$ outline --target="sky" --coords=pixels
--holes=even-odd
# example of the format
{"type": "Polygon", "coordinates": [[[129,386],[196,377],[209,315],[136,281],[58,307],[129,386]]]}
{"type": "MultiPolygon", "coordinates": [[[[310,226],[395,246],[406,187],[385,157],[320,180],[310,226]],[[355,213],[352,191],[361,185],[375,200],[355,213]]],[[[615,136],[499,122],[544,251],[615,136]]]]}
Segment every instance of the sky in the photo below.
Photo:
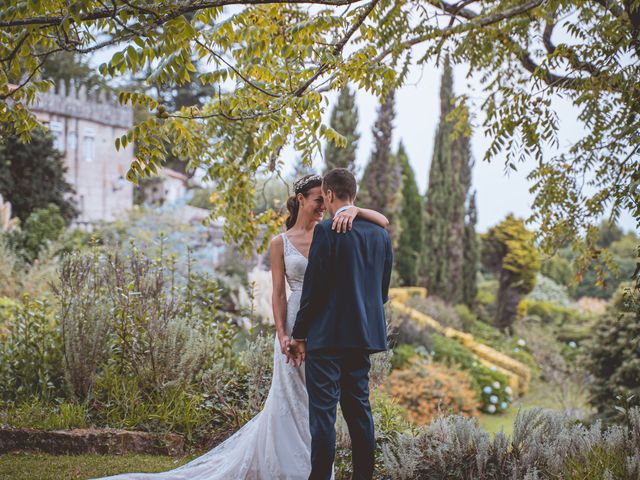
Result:
{"type": "MultiPolygon", "coordinates": [[[[471,138],[472,152],[475,162],[471,187],[477,191],[478,222],[476,230],[483,232],[503,219],[510,213],[526,219],[532,212],[531,205],[535,196],[528,191],[532,183],[526,179],[534,164],[525,162],[517,165],[518,170],[505,169],[501,156],[489,162],[483,161],[484,154],[490,144],[490,139],[484,136],[480,127],[481,113],[479,105],[483,99],[478,83],[466,79],[466,66],[457,66],[454,70],[454,90],[457,95],[464,94],[471,99],[471,113],[476,117],[473,122],[476,126],[471,138]]],[[[425,193],[436,131],[439,121],[439,89],[442,69],[432,64],[412,68],[406,85],[396,92],[396,113],[393,136],[393,146],[394,152],[399,141],[403,142],[413,168],[421,195],[425,193]]],[[[356,161],[359,173],[363,171],[373,147],[372,127],[377,115],[378,99],[364,91],[358,91],[357,98],[360,136],[356,161]]],[[[559,98],[554,100],[554,105],[558,113],[560,129],[559,138],[560,149],[566,149],[581,136],[583,127],[577,120],[577,110],[567,101],[559,98]]],[[[283,152],[287,172],[292,172],[296,156],[292,148],[283,152]]],[[[630,214],[623,214],[619,223],[625,231],[635,230],[635,222],[630,214]]],[[[322,158],[315,158],[313,167],[318,171],[322,171],[324,164],[322,158]]],[[[334,95],[326,116],[327,123],[336,95],[334,95]]],[[[548,155],[555,153],[549,150],[548,155]]]]}

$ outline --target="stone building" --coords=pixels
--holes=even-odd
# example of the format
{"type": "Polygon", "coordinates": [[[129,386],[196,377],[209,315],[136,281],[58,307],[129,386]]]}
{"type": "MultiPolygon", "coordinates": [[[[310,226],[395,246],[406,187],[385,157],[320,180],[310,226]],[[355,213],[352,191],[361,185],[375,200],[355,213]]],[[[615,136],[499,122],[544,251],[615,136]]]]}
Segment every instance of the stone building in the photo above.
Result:
{"type": "Polygon", "coordinates": [[[151,177],[145,182],[141,184],[143,189],[143,202],[155,205],[171,204],[183,198],[187,194],[189,177],[184,174],[166,167],[162,167],[156,177],[151,177]]]}
{"type": "Polygon", "coordinates": [[[64,83],[60,82],[56,90],[41,94],[32,109],[40,121],[47,126],[54,137],[55,147],[63,152],[67,169],[67,180],[74,188],[76,192],[75,200],[80,214],[76,221],[80,224],[89,224],[101,220],[110,221],[120,217],[133,206],[133,185],[125,179],[126,173],[134,157],[133,145],[117,152],[114,142],[116,138],[126,133],[133,124],[133,109],[129,106],[123,106],[118,103],[116,98],[103,92],[89,96],[83,86],[71,92],[66,92],[64,83]]]}

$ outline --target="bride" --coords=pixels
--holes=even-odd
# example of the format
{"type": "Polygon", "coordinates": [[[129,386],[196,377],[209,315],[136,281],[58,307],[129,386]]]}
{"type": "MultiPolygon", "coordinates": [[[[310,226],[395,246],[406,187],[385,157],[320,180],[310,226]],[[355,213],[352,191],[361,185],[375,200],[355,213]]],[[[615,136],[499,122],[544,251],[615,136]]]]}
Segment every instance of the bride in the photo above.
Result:
{"type": "MultiPolygon", "coordinates": [[[[309,249],[315,225],[322,219],[326,211],[321,190],[322,178],[318,175],[306,175],[294,183],[294,195],[287,200],[289,215],[286,221],[286,232],[273,238],[270,247],[273,286],[272,305],[277,335],[275,339],[272,383],[263,410],[225,441],[207,453],[174,470],[156,474],[133,473],[108,477],[108,480],[307,480],[310,472],[310,438],[308,412],[308,400],[305,382],[304,368],[297,368],[289,362],[288,345],[298,309],[309,249]],[[285,279],[292,291],[287,301],[285,279]]],[[[350,230],[353,219],[357,216],[386,227],[389,221],[378,212],[352,206],[334,216],[333,228],[338,232],[350,230]]]]}

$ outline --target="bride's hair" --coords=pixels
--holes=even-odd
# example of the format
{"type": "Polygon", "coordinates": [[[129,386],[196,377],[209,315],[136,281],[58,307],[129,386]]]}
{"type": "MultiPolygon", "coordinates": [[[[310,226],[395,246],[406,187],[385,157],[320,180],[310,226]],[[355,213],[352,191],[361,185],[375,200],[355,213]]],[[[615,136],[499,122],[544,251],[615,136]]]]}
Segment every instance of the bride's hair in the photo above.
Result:
{"type": "Polygon", "coordinates": [[[297,198],[297,194],[302,194],[306,199],[311,189],[322,185],[322,177],[315,174],[303,176],[293,184],[294,195],[289,197],[286,204],[289,214],[285,222],[287,231],[295,225],[297,219],[299,208],[299,202],[297,198]]]}

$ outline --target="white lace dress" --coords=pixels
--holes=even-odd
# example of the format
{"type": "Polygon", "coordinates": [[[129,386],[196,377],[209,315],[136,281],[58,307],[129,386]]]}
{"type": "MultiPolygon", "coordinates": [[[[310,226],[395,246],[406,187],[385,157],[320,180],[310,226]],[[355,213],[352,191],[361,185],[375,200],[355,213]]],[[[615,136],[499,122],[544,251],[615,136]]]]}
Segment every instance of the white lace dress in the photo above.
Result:
{"type": "MultiPolygon", "coordinates": [[[[167,472],[151,474],[135,473],[112,476],[108,480],[306,480],[310,472],[310,437],[308,417],[308,401],[303,367],[298,368],[286,363],[277,336],[274,343],[274,358],[272,383],[263,410],[228,439],[209,452],[178,468],[167,472]]],[[[291,292],[288,302],[286,331],[290,335],[297,314],[307,260],[288,239],[283,233],[285,273],[291,292]]]]}

